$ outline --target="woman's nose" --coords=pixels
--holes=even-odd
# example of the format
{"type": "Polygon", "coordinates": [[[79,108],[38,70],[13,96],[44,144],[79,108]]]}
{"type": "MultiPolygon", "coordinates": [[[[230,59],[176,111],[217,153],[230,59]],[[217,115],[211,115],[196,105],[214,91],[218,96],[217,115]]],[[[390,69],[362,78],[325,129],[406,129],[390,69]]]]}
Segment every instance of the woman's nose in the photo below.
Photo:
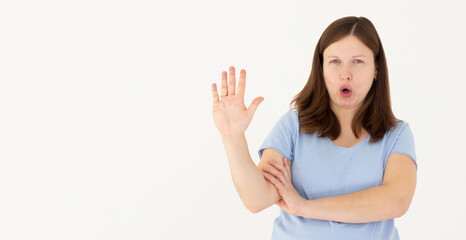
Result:
{"type": "Polygon", "coordinates": [[[352,78],[351,70],[351,66],[344,64],[341,66],[340,72],[341,70],[340,75],[341,80],[351,80],[352,78]]]}
{"type": "Polygon", "coordinates": [[[340,77],[342,81],[343,80],[351,80],[352,78],[351,73],[347,72],[343,72],[340,77]]]}

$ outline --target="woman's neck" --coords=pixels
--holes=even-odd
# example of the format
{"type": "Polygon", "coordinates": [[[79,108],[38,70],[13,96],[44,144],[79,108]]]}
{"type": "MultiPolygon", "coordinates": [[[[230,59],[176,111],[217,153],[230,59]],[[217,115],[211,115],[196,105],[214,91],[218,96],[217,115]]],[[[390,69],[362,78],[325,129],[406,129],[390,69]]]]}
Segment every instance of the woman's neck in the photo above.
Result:
{"type": "MultiPolygon", "coordinates": [[[[353,132],[352,127],[352,122],[356,113],[357,109],[353,108],[349,109],[350,108],[344,108],[332,107],[332,110],[338,119],[340,125],[341,131],[340,137],[345,138],[356,138],[356,137],[353,132]]],[[[359,133],[359,138],[364,137],[365,137],[366,133],[367,133],[363,128],[360,134],[359,133]]]]}

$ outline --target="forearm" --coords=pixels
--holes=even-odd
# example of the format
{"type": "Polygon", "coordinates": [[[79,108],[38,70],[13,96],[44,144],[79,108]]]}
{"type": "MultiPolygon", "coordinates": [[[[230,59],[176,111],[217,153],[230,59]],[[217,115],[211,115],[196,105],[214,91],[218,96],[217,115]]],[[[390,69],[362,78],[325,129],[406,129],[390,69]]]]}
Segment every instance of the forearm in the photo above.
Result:
{"type": "Polygon", "coordinates": [[[305,200],[299,209],[297,215],[308,218],[349,223],[363,223],[387,220],[388,219],[392,219],[400,216],[399,205],[395,196],[389,187],[381,185],[360,191],[344,195],[323,198],[312,200],[305,200]]]}
{"type": "Polygon", "coordinates": [[[268,185],[261,171],[257,168],[250,155],[245,136],[243,134],[239,136],[222,136],[222,140],[224,145],[230,168],[231,175],[236,189],[241,199],[246,207],[253,212],[261,211],[263,206],[274,204],[272,203],[268,203],[270,192],[268,185]]]}

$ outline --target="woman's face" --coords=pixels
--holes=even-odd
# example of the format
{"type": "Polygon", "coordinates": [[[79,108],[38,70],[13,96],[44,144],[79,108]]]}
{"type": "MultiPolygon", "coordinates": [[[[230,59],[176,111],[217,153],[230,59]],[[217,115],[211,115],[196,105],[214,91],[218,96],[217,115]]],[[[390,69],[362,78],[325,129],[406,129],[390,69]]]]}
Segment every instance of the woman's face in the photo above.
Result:
{"type": "Polygon", "coordinates": [[[338,41],[333,43],[326,48],[323,53],[323,71],[325,83],[327,89],[330,97],[331,108],[357,109],[363,102],[365,97],[370,89],[376,74],[373,52],[363,43],[352,34],[338,41]]]}

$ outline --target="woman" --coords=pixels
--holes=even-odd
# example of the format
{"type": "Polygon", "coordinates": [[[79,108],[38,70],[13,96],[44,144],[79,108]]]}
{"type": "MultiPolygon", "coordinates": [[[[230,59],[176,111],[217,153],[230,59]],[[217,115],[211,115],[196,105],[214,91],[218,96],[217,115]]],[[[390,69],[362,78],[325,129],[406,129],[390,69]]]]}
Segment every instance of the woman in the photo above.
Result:
{"type": "Polygon", "coordinates": [[[413,136],[407,123],[395,118],[391,109],[386,61],[381,41],[373,24],[364,17],[346,17],[337,20],[328,26],[318,42],[314,54],[311,73],[307,83],[303,89],[293,100],[294,108],[281,117],[263,143],[259,151],[260,163],[256,166],[251,158],[244,134],[258,106],[264,99],[260,97],[254,99],[249,108],[245,108],[244,99],[246,71],[242,70],[236,90],[235,69],[230,66],[228,83],[226,72],[222,72],[221,94],[219,99],[216,84],[212,84],[213,102],[213,115],[216,126],[222,137],[229,163],[234,184],[244,204],[251,212],[256,213],[274,204],[280,207],[280,216],[275,218],[272,239],[400,239],[393,220],[404,215],[408,209],[415,191],[417,168],[413,136]]]}

